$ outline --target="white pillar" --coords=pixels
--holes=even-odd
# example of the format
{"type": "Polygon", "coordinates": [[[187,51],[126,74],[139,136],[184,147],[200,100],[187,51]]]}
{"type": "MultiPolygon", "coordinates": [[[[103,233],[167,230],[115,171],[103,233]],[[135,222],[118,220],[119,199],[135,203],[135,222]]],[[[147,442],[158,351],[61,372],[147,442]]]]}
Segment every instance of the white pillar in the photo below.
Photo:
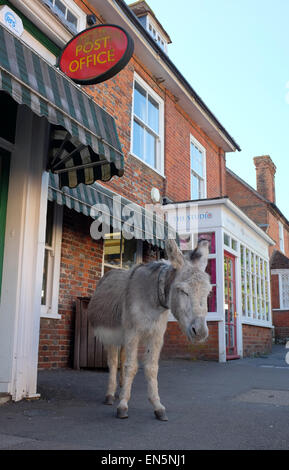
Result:
{"type": "Polygon", "coordinates": [[[0,307],[0,392],[5,392],[12,395],[13,400],[19,400],[25,397],[33,397],[36,393],[41,298],[42,280],[44,258],[48,179],[48,175],[45,171],[47,151],[47,137],[48,123],[46,119],[37,117],[27,106],[19,106],[17,116],[15,145],[11,157],[6,226],[3,268],[2,291],[0,307]]]}

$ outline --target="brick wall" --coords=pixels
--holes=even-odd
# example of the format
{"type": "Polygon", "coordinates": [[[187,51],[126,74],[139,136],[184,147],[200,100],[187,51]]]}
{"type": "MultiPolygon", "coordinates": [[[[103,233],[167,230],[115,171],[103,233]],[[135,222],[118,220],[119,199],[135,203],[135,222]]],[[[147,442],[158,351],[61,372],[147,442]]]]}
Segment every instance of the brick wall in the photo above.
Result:
{"type": "Polygon", "coordinates": [[[206,342],[195,345],[192,345],[181,331],[177,322],[168,322],[168,324],[164,339],[164,345],[161,354],[161,359],[182,358],[186,358],[202,360],[209,360],[218,361],[219,357],[218,330],[218,322],[209,322],[207,323],[209,330],[209,336],[206,342]]]}
{"type": "MultiPolygon", "coordinates": [[[[173,95],[161,84],[157,83],[149,70],[134,55],[128,65],[117,75],[111,79],[97,85],[85,87],[85,91],[102,107],[114,117],[125,160],[125,172],[123,178],[113,177],[111,181],[103,184],[119,194],[141,205],[151,202],[150,193],[152,187],[157,187],[162,195],[177,201],[190,199],[190,133],[206,148],[207,162],[207,197],[215,197],[226,194],[225,156],[218,147],[182,109],[173,95]],[[165,178],[130,154],[133,84],[134,71],[164,100],[165,124],[165,178]]],[[[102,246],[90,238],[89,229],[92,220],[65,208],[64,215],[63,238],[61,260],[59,307],[60,319],[41,319],[39,354],[39,368],[71,366],[73,350],[74,307],[76,296],[90,296],[101,274],[102,246]]],[[[89,8],[80,0],[75,1],[87,13],[95,12],[100,23],[106,21],[87,1],[89,8]]],[[[156,255],[151,252],[145,261],[156,255]]],[[[177,346],[179,340],[175,334],[174,336],[177,346]]],[[[207,353],[215,357],[212,351],[207,353]]]]}
{"type": "Polygon", "coordinates": [[[92,219],[76,212],[64,207],[60,278],[59,303],[59,313],[62,319],[53,319],[41,318],[40,327],[39,360],[39,369],[50,368],[69,367],[72,365],[74,334],[75,306],[75,301],[78,296],[91,296],[101,275],[102,257],[102,241],[95,241],[90,236],[89,229],[92,219]]]}
{"type": "Polygon", "coordinates": [[[271,352],[272,348],[272,330],[269,328],[261,327],[250,325],[242,324],[243,344],[243,356],[246,357],[261,354],[267,354],[271,352]]]}

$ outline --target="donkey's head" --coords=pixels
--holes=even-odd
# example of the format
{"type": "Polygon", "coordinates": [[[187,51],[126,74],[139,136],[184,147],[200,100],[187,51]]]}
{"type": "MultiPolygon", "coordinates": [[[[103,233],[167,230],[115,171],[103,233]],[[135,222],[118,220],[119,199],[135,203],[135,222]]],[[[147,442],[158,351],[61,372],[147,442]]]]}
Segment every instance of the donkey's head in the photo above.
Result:
{"type": "Polygon", "coordinates": [[[206,340],[208,336],[208,330],[206,321],[207,309],[207,297],[211,290],[210,277],[205,271],[207,265],[209,249],[209,242],[206,240],[199,241],[198,246],[186,256],[182,254],[174,240],[167,240],[166,245],[166,249],[169,260],[176,271],[176,275],[170,290],[170,298],[169,302],[170,310],[178,321],[183,331],[191,342],[202,342],[206,340]]]}

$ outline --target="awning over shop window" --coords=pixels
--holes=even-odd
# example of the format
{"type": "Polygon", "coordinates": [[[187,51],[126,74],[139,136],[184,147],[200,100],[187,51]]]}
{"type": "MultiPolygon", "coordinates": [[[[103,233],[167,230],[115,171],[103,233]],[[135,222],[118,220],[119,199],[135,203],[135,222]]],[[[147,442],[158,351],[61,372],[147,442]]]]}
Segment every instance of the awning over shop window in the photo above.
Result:
{"type": "Polygon", "coordinates": [[[80,184],[75,188],[67,188],[59,189],[58,179],[58,175],[50,173],[49,177],[48,198],[51,201],[55,201],[61,205],[66,205],[67,207],[92,218],[96,219],[104,213],[108,216],[109,222],[116,232],[126,229],[130,226],[136,235],[135,237],[146,241],[161,248],[164,248],[164,240],[169,237],[174,237],[173,227],[169,227],[164,218],[159,216],[155,211],[149,210],[128,200],[98,183],[91,185],[87,185],[80,184]],[[101,205],[102,209],[99,213],[99,205],[101,205]]]}
{"type": "Polygon", "coordinates": [[[59,181],[60,187],[64,186],[75,187],[80,183],[91,184],[97,179],[107,181],[114,175],[123,176],[124,161],[114,119],[103,109],[99,106],[77,85],[12,34],[7,29],[0,25],[0,89],[9,93],[17,103],[29,106],[37,115],[46,117],[52,125],[52,131],[50,153],[48,167],[51,171],[59,174],[59,181]]]}

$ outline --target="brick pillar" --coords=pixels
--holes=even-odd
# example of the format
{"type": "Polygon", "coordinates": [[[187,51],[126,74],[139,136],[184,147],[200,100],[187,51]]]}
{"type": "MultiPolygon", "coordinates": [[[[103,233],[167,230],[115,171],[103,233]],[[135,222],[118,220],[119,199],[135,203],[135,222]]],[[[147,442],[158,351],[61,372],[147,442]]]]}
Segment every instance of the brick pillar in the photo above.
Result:
{"type": "Polygon", "coordinates": [[[269,155],[259,156],[253,158],[256,169],[256,173],[257,189],[258,193],[264,197],[271,202],[275,203],[275,179],[276,167],[269,155]]]}

